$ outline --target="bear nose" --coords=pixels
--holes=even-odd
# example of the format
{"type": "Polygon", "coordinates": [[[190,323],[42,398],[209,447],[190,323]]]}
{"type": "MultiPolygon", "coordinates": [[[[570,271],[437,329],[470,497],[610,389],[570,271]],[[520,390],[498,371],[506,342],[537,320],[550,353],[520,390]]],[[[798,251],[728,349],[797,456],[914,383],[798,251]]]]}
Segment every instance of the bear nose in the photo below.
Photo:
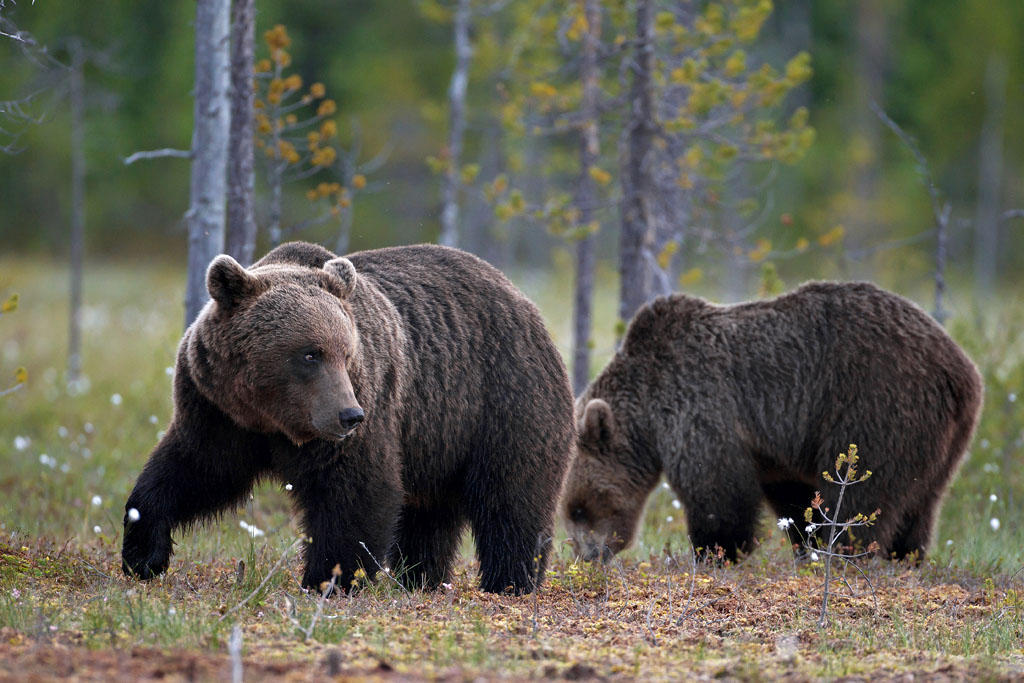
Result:
{"type": "Polygon", "coordinates": [[[361,408],[347,408],[339,412],[339,421],[343,429],[349,430],[353,428],[364,420],[365,415],[361,408]]]}

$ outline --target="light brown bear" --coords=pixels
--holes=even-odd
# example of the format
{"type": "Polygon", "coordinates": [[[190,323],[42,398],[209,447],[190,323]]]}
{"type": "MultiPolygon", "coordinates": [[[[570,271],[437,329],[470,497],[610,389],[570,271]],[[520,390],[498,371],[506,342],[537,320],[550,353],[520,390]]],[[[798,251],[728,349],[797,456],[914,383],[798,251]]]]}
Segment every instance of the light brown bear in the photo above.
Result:
{"type": "Polygon", "coordinates": [[[340,565],[340,585],[347,588],[358,567],[371,574],[385,561],[411,586],[434,587],[446,579],[465,524],[475,536],[483,590],[529,592],[543,576],[558,497],[573,446],[572,396],[563,364],[536,309],[498,270],[464,251],[428,245],[364,251],[341,258],[314,244],[292,243],[276,248],[248,270],[224,255],[209,266],[207,281],[212,300],[186,332],[179,348],[174,384],[174,416],[126,501],[123,571],[147,579],[168,568],[172,530],[237,506],[261,477],[288,483],[309,538],[303,584],[317,588],[340,565]]]}
{"type": "MultiPolygon", "coordinates": [[[[982,381],[973,363],[930,316],[910,301],[866,283],[817,282],[770,300],[724,306],[679,294],[656,300],[636,313],[618,353],[577,401],[578,455],[570,470],[562,505],[569,533],[582,557],[607,559],[631,543],[647,497],[663,473],[685,507],[692,547],[709,553],[720,547],[730,560],[752,549],[762,500],[766,500],[777,515],[799,521],[818,489],[832,510],[839,487],[826,484],[821,475],[852,442],[858,445],[862,465],[874,473],[868,481],[847,489],[842,509],[850,514],[882,511],[875,525],[858,531],[866,546],[876,540],[885,557],[923,556],[929,544],[935,512],[972,436],[982,401],[982,381]]],[[[801,540],[793,524],[792,540],[801,540]]]]}

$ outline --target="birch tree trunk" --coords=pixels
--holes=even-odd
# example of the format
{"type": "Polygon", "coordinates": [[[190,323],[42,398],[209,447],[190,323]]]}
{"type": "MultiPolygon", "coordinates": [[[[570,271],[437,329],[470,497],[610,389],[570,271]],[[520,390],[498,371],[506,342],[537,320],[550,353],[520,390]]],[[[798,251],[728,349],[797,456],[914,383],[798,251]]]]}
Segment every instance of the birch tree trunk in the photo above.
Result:
{"type": "MultiPolygon", "coordinates": [[[[587,26],[581,46],[580,77],[582,84],[580,143],[580,172],[575,200],[580,225],[589,226],[594,219],[594,208],[597,197],[595,182],[591,172],[597,162],[600,149],[598,115],[599,94],[598,49],[601,32],[601,11],[599,0],[585,0],[584,9],[587,26]]],[[[589,231],[577,244],[575,295],[574,303],[572,385],[577,396],[585,389],[589,379],[591,349],[590,342],[592,327],[592,306],[595,264],[595,235],[589,231]]]]}
{"type": "Polygon", "coordinates": [[[1006,95],[1007,67],[1002,57],[992,54],[988,61],[984,83],[986,107],[979,148],[978,174],[978,192],[975,222],[974,272],[977,291],[982,295],[991,294],[995,284],[997,271],[1002,177],[1003,171],[1003,142],[1006,95]]]}
{"type": "Polygon", "coordinates": [[[636,0],[636,48],[630,92],[630,115],[623,141],[622,164],[623,201],[620,238],[620,289],[619,318],[626,323],[648,299],[650,287],[650,275],[646,260],[651,238],[651,219],[649,205],[651,189],[646,164],[652,144],[654,128],[654,113],[652,76],[654,67],[653,24],[653,0],[636,0]]]}
{"type": "Polygon", "coordinates": [[[185,301],[185,325],[190,325],[208,299],[205,283],[205,272],[210,261],[223,250],[224,244],[228,141],[230,133],[229,62],[230,0],[197,0],[195,27],[195,62],[194,117],[191,170],[190,205],[187,215],[189,237],[188,266],[185,301]]]}
{"type": "Polygon", "coordinates": [[[454,16],[454,30],[455,64],[448,92],[449,102],[449,120],[448,165],[444,176],[443,203],[439,244],[453,247],[458,245],[459,196],[461,160],[465,125],[465,102],[472,49],[469,37],[469,26],[471,18],[470,0],[458,0],[454,16]]]}
{"type": "Polygon", "coordinates": [[[246,267],[253,262],[257,229],[254,210],[254,70],[255,0],[234,0],[232,11],[231,70],[231,115],[228,169],[228,190],[226,252],[246,267]]]}
{"type": "Polygon", "coordinates": [[[71,60],[71,67],[69,75],[69,95],[71,119],[71,203],[69,327],[67,382],[71,385],[77,383],[81,374],[81,323],[85,214],[85,176],[86,172],[84,149],[84,54],[81,42],[74,38],[69,44],[71,60]]]}

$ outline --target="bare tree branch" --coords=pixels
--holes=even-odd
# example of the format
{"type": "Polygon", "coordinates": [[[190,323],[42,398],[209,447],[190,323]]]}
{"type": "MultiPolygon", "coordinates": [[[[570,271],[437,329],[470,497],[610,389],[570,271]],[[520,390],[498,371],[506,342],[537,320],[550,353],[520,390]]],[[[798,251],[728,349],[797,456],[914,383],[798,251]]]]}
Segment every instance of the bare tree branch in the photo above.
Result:
{"type": "Polygon", "coordinates": [[[166,148],[165,148],[156,150],[135,152],[122,160],[125,165],[130,165],[138,161],[169,157],[182,158],[192,158],[192,151],[166,148]]]}
{"type": "Polygon", "coordinates": [[[876,102],[872,101],[869,106],[880,119],[901,141],[909,150],[915,159],[918,172],[928,191],[936,226],[935,308],[932,315],[941,325],[947,317],[943,302],[946,286],[944,271],[946,263],[946,248],[949,220],[952,208],[949,202],[942,202],[940,193],[931,173],[928,163],[913,137],[906,133],[896,122],[892,120],[876,102]]]}

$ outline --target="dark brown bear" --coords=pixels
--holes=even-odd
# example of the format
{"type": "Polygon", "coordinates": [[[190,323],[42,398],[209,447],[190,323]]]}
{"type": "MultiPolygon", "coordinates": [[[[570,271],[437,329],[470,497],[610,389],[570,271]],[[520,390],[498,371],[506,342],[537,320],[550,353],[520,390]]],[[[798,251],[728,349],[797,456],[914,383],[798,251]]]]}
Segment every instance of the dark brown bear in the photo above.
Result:
{"type": "Polygon", "coordinates": [[[168,567],[174,529],[240,504],[261,477],[288,483],[309,537],[303,585],[315,587],[331,578],[334,565],[341,565],[340,585],[347,587],[360,566],[373,575],[379,562],[409,569],[403,576],[411,586],[434,587],[446,579],[465,523],[474,531],[483,590],[529,592],[543,576],[557,499],[574,443],[572,398],[563,364],[534,306],[500,272],[472,255],[453,249],[426,245],[359,252],[342,259],[312,244],[292,243],[278,247],[249,269],[222,255],[209,266],[207,284],[212,300],[185,333],[179,348],[174,383],[174,416],[126,501],[123,570],[148,580],[168,567]]]}
{"type": "MultiPolygon", "coordinates": [[[[683,504],[694,549],[723,549],[729,559],[752,549],[761,502],[766,499],[776,515],[800,521],[818,489],[832,510],[839,487],[825,483],[821,475],[851,443],[858,444],[862,467],[874,471],[870,480],[847,489],[841,511],[851,514],[882,511],[876,524],[857,534],[867,544],[875,540],[886,557],[922,556],[928,546],[937,506],[971,438],[982,400],[982,382],[971,360],[924,311],[910,301],[865,283],[811,283],[775,299],[722,307],[682,294],[659,299],[640,310],[629,327],[622,347],[577,403],[579,426],[578,456],[570,472],[563,501],[567,526],[582,557],[607,559],[631,543],[646,499],[663,472],[683,504]]],[[[793,542],[801,540],[793,525],[793,542]]]]}

